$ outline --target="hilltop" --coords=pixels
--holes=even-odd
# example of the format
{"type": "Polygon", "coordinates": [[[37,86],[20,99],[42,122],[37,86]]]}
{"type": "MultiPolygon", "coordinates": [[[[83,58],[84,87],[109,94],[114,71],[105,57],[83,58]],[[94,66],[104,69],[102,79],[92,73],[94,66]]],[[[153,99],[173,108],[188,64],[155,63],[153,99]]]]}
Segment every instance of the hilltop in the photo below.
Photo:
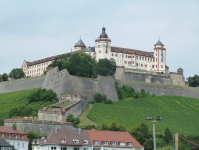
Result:
{"type": "Polygon", "coordinates": [[[176,96],[157,96],[155,97],[150,97],[126,100],[113,102],[113,105],[111,105],[100,103],[95,103],[92,108],[89,112],[87,116],[89,119],[99,125],[105,124],[109,125],[113,122],[116,121],[117,124],[123,123],[127,128],[129,130],[140,123],[144,123],[148,125],[149,129],[153,130],[152,129],[152,121],[145,120],[145,116],[153,115],[155,118],[160,115],[164,118],[160,121],[156,121],[156,132],[163,132],[168,127],[174,133],[179,133],[184,134],[195,135],[198,130],[198,126],[199,122],[198,118],[199,114],[199,99],[176,96]]]}

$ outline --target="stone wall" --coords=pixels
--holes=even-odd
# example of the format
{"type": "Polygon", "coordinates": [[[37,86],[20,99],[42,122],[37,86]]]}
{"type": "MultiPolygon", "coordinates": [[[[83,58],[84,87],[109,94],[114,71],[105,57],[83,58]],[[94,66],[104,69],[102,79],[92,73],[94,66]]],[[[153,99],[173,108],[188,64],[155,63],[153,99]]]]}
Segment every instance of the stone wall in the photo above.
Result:
{"type": "Polygon", "coordinates": [[[41,87],[42,87],[45,79],[45,76],[39,76],[41,77],[28,78],[16,80],[4,82],[0,82],[0,93],[5,93],[9,92],[18,91],[30,89],[41,87]]]}
{"type": "Polygon", "coordinates": [[[41,136],[41,134],[48,135],[50,134],[52,127],[63,128],[71,128],[69,129],[73,128],[73,124],[69,122],[58,122],[42,121],[31,120],[19,119],[8,119],[4,120],[4,126],[7,126],[12,127],[13,123],[16,123],[17,129],[18,130],[24,132],[28,132],[33,131],[38,132],[41,136]]]}
{"type": "Polygon", "coordinates": [[[144,72],[140,71],[142,72],[137,71],[135,72],[132,70],[126,69],[122,67],[117,67],[115,75],[115,79],[122,80],[138,81],[141,82],[154,83],[165,84],[176,85],[185,86],[185,81],[183,75],[175,73],[165,74],[158,74],[155,72],[150,72],[148,71],[144,72]]]}
{"type": "Polygon", "coordinates": [[[172,95],[188,97],[199,98],[199,88],[189,87],[183,86],[179,86],[163,84],[147,83],[143,82],[127,81],[123,81],[117,80],[119,84],[119,86],[121,86],[125,85],[133,87],[136,90],[134,91],[140,92],[142,88],[143,89],[144,89],[146,93],[153,94],[157,95],[155,96],[168,95],[172,95]]]}
{"type": "MultiPolygon", "coordinates": [[[[46,110],[46,108],[43,108],[43,110],[38,110],[38,119],[41,120],[50,120],[59,122],[64,121],[65,121],[69,113],[70,114],[74,115],[74,117],[78,117],[85,109],[88,103],[87,100],[83,99],[80,100],[74,103],[69,106],[62,108],[54,108],[51,110],[46,110]]],[[[65,101],[67,101],[66,99],[65,101]]],[[[62,103],[61,101],[60,103],[62,103]]],[[[54,105],[56,105],[55,103],[54,105]]]]}

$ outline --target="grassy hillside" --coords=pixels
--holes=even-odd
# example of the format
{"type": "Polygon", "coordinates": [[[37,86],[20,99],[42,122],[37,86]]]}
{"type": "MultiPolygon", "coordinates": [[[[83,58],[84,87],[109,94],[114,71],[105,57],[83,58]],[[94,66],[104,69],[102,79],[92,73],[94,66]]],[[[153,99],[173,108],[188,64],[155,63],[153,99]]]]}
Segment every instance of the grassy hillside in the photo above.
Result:
{"type": "Polygon", "coordinates": [[[42,109],[44,107],[54,103],[54,102],[49,103],[47,102],[36,102],[29,104],[28,103],[28,99],[27,97],[35,91],[36,91],[41,88],[37,88],[33,89],[19,91],[6,93],[0,93],[0,120],[5,119],[9,117],[8,113],[13,109],[18,107],[25,106],[30,106],[35,108],[42,109]]]}
{"type": "Polygon", "coordinates": [[[150,97],[135,99],[125,100],[121,101],[113,102],[113,105],[99,103],[95,103],[92,108],[89,112],[87,116],[88,118],[99,125],[105,124],[109,125],[116,120],[117,124],[124,123],[128,130],[140,123],[144,123],[148,125],[149,129],[153,130],[152,129],[152,121],[145,120],[145,116],[153,115],[155,118],[159,115],[163,115],[163,120],[159,121],[156,121],[156,132],[162,132],[168,127],[174,133],[180,133],[192,135],[198,134],[197,131],[199,131],[199,99],[182,97],[176,96],[159,96],[155,97],[150,97]]]}

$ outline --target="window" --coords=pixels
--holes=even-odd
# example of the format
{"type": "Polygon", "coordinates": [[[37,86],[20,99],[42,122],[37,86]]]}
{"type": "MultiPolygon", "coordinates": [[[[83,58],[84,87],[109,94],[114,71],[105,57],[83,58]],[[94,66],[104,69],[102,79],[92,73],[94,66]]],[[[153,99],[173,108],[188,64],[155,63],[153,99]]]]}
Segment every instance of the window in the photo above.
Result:
{"type": "Polygon", "coordinates": [[[61,150],[67,150],[67,147],[61,147],[61,150]]]}
{"type": "Polygon", "coordinates": [[[21,138],[24,139],[24,135],[22,135],[21,138]]]}
{"type": "Polygon", "coordinates": [[[138,59],[138,56],[135,57],[138,59]]]}
{"type": "Polygon", "coordinates": [[[125,143],[123,142],[119,142],[120,147],[121,146],[125,146],[125,143]]]}
{"type": "Polygon", "coordinates": [[[74,147],[74,150],[79,150],[79,147],[74,147]]]}
{"type": "Polygon", "coordinates": [[[116,142],[115,141],[111,141],[111,145],[116,145],[116,142]]]}
{"type": "Polygon", "coordinates": [[[15,142],[13,142],[13,146],[15,146],[15,142]]]}
{"type": "Polygon", "coordinates": [[[141,64],[141,67],[143,67],[143,64],[141,64]]]}
{"type": "Polygon", "coordinates": [[[85,144],[88,144],[88,140],[83,140],[84,145],[85,144]]]}
{"type": "Polygon", "coordinates": [[[20,148],[20,143],[18,143],[18,148],[20,148]]]}
{"type": "Polygon", "coordinates": [[[100,141],[94,141],[95,146],[96,145],[99,145],[100,143],[100,141]]]}
{"type": "Polygon", "coordinates": [[[161,68],[163,68],[163,65],[161,65],[161,68]]]}
{"type": "Polygon", "coordinates": [[[138,66],[138,63],[136,63],[136,66],[138,66]]]}
{"type": "Polygon", "coordinates": [[[22,148],[24,148],[24,143],[22,143],[22,148]]]}
{"type": "Polygon", "coordinates": [[[113,52],[112,55],[113,56],[114,56],[113,52]]]}
{"type": "Polygon", "coordinates": [[[133,63],[134,65],[134,60],[133,63]]]}
{"type": "Polygon", "coordinates": [[[142,57],[142,60],[144,60],[144,57],[142,57]]]}
{"type": "Polygon", "coordinates": [[[78,144],[79,142],[79,140],[75,139],[73,139],[73,143],[78,144]]]}
{"type": "Polygon", "coordinates": [[[133,146],[133,143],[131,142],[127,142],[128,146],[133,146]]]}
{"type": "Polygon", "coordinates": [[[18,137],[18,135],[15,135],[16,140],[18,137]]]}
{"type": "Polygon", "coordinates": [[[117,53],[116,56],[117,58],[117,53]]]}
{"type": "Polygon", "coordinates": [[[101,53],[101,50],[98,52],[101,53]]]}
{"type": "Polygon", "coordinates": [[[148,60],[149,62],[149,57],[148,60]]]}
{"type": "Polygon", "coordinates": [[[56,147],[51,147],[51,150],[56,150],[56,147]]]}
{"type": "Polygon", "coordinates": [[[156,67],[157,69],[157,64],[156,67]]]}
{"type": "Polygon", "coordinates": [[[91,53],[88,54],[91,55],[91,53]]]}
{"type": "Polygon", "coordinates": [[[60,142],[62,143],[66,143],[66,139],[61,139],[60,142]]]}
{"type": "Polygon", "coordinates": [[[133,57],[134,59],[134,56],[133,57]]]}
{"type": "Polygon", "coordinates": [[[147,64],[145,64],[146,69],[147,68],[147,64]]]}
{"type": "Polygon", "coordinates": [[[154,63],[154,58],[153,61],[154,63]]]}
{"type": "Polygon", "coordinates": [[[97,46],[100,47],[100,45],[97,46]]]}
{"type": "Polygon", "coordinates": [[[4,134],[1,134],[2,137],[4,137],[4,134]]]}
{"type": "Polygon", "coordinates": [[[11,134],[9,134],[8,137],[11,138],[11,134]]]}
{"type": "Polygon", "coordinates": [[[127,64],[127,61],[125,61],[125,64],[127,64]]]}
{"type": "Polygon", "coordinates": [[[108,141],[102,141],[103,145],[108,145],[108,141]]]}

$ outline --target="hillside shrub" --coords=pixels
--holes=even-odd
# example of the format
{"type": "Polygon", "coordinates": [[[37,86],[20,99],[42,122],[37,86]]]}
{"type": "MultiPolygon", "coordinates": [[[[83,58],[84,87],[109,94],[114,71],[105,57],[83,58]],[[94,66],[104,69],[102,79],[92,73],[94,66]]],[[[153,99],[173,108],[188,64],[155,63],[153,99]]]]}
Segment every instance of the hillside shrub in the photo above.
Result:
{"type": "Polygon", "coordinates": [[[164,135],[165,134],[164,138],[165,142],[170,143],[172,140],[172,134],[168,127],[165,129],[164,135]]]}
{"type": "Polygon", "coordinates": [[[76,127],[80,122],[79,118],[75,118],[74,115],[73,115],[69,113],[66,120],[68,122],[72,122],[74,127],[76,127]]]}
{"type": "Polygon", "coordinates": [[[88,101],[89,104],[94,104],[95,101],[88,101]]]}
{"type": "Polygon", "coordinates": [[[110,99],[107,100],[103,103],[108,104],[113,104],[113,101],[110,99]]]}
{"type": "Polygon", "coordinates": [[[47,101],[58,101],[57,96],[57,94],[50,89],[51,90],[42,89],[41,89],[37,90],[38,91],[32,93],[28,98],[29,99],[29,103],[42,101],[46,102],[47,101]]]}
{"type": "Polygon", "coordinates": [[[102,95],[98,92],[96,92],[93,96],[94,101],[98,103],[106,102],[107,100],[107,96],[106,95],[102,95]]]}

